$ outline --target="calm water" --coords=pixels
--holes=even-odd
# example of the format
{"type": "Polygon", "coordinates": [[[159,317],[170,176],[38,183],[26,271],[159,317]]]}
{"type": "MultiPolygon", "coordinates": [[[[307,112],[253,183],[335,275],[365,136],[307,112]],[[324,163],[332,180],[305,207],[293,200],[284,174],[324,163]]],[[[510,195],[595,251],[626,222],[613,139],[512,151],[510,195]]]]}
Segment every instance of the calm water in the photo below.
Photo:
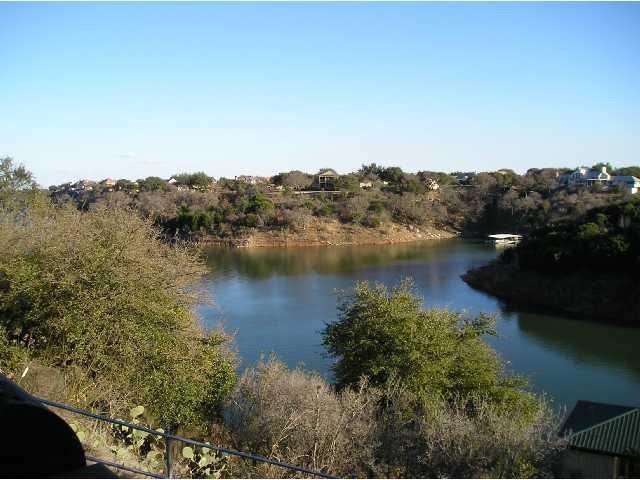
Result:
{"type": "Polygon", "coordinates": [[[446,240],[391,246],[315,247],[292,249],[211,249],[207,258],[212,271],[207,281],[215,302],[214,307],[202,307],[201,313],[207,326],[223,323],[226,330],[235,334],[235,341],[244,364],[255,362],[262,353],[274,352],[291,367],[302,363],[307,368],[317,370],[330,377],[330,359],[325,356],[319,333],[325,322],[336,317],[336,289],[349,289],[358,280],[376,281],[391,285],[404,276],[412,276],[427,306],[447,307],[471,313],[487,312],[497,314],[499,338],[489,340],[508,363],[509,368],[530,378],[535,389],[547,392],[557,403],[571,406],[578,399],[634,405],[640,403],[640,330],[604,325],[510,307],[495,298],[470,288],[459,278],[465,271],[495,258],[496,252],[493,247],[456,240],[446,240]]]}

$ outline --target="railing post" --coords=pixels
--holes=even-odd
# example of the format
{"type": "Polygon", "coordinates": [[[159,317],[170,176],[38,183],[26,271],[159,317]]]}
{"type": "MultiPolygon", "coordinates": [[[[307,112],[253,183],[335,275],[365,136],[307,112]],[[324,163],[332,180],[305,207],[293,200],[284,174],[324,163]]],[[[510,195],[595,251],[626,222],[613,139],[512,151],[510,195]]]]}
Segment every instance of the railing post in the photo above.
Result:
{"type": "MultiPolygon", "coordinates": [[[[171,446],[171,440],[169,437],[165,437],[165,469],[164,474],[166,478],[172,478],[172,469],[171,446]]],[[[169,434],[172,432],[168,429],[167,432],[169,434]]]]}

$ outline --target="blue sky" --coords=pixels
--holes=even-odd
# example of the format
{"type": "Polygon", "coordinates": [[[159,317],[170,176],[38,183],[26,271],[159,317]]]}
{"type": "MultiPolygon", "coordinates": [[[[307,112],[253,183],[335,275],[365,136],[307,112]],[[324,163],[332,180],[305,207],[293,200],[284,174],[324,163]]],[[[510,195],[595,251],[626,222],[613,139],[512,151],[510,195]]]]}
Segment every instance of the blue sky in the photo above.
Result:
{"type": "Polygon", "coordinates": [[[265,175],[292,169],[314,170],[329,165],[344,173],[371,162],[414,170],[491,170],[509,167],[521,172],[532,166],[573,166],[608,161],[617,166],[640,163],[640,4],[616,3],[493,3],[273,3],[19,4],[1,3],[0,10],[0,153],[27,165],[44,185],[82,178],[133,178],[201,169],[217,177],[252,173],[265,175]]]}

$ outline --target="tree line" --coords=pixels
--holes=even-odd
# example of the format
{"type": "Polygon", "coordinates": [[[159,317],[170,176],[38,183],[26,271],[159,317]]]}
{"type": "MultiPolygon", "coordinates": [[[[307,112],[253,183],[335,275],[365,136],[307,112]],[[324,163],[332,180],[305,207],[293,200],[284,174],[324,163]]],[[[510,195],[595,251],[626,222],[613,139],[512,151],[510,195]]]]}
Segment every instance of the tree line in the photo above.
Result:
{"type": "MultiPolygon", "coordinates": [[[[85,211],[102,205],[131,207],[150,219],[169,236],[194,239],[209,236],[223,239],[246,236],[256,229],[302,231],[313,221],[325,219],[375,229],[390,223],[455,230],[471,236],[500,232],[525,233],[553,222],[578,218],[590,209],[624,201],[629,196],[613,188],[605,192],[599,187],[567,187],[559,184],[558,177],[570,169],[532,168],[522,176],[510,170],[476,173],[465,176],[458,172],[451,173],[424,171],[409,174],[398,167],[385,167],[365,164],[356,172],[340,176],[334,187],[341,193],[328,195],[305,195],[300,193],[312,187],[313,175],[300,171],[285,172],[272,177],[271,183],[253,184],[237,180],[221,179],[213,185],[213,179],[202,172],[177,174],[173,176],[178,185],[186,185],[189,189],[180,189],[157,177],[138,180],[135,190],[123,186],[133,184],[127,180],[117,180],[115,192],[101,189],[71,193],[59,187],[52,188],[52,198],[59,203],[72,203],[85,211]],[[282,191],[274,191],[272,186],[282,187],[282,191]]],[[[616,174],[640,174],[640,167],[627,167],[612,171],[616,174]]]]}

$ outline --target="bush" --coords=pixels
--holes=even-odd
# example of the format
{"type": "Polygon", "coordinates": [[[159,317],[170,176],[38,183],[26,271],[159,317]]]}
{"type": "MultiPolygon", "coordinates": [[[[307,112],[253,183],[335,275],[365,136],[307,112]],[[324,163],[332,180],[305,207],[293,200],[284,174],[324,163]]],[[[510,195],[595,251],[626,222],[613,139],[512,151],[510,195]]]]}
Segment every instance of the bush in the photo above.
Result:
{"type": "MultiPolygon", "coordinates": [[[[445,477],[511,477],[548,476],[564,443],[556,437],[558,422],[545,402],[538,402],[534,411],[519,411],[479,396],[470,395],[433,403],[428,410],[417,409],[413,395],[392,379],[382,389],[372,388],[364,379],[355,387],[336,392],[321,376],[300,369],[290,370],[273,357],[244,372],[229,403],[229,427],[238,448],[342,477],[440,478],[445,477]]],[[[284,477],[292,474],[275,467],[234,462],[230,472],[234,477],[284,477]]]]}
{"type": "Polygon", "coordinates": [[[362,220],[362,225],[366,227],[372,228],[376,228],[380,226],[382,222],[381,217],[378,215],[371,213],[367,213],[363,219],[362,220]]]}
{"type": "Polygon", "coordinates": [[[411,396],[401,390],[392,390],[379,420],[377,462],[384,470],[384,476],[418,478],[539,478],[552,477],[559,456],[567,443],[558,437],[559,419],[544,400],[538,402],[535,409],[517,410],[477,395],[458,396],[448,401],[440,401],[424,412],[416,412],[407,407],[407,403],[411,403],[411,396]]]}
{"type": "MultiPolygon", "coordinates": [[[[243,372],[229,405],[229,426],[236,440],[238,448],[259,453],[268,457],[345,477],[354,475],[367,476],[370,472],[364,468],[373,460],[375,421],[378,396],[367,392],[364,386],[337,394],[320,375],[299,369],[289,370],[280,362],[273,358],[243,372]]],[[[252,476],[270,478],[291,475],[285,470],[265,465],[258,465],[252,476]]],[[[235,476],[248,477],[249,471],[234,472],[235,476]]]]}
{"type": "Polygon", "coordinates": [[[394,377],[423,404],[460,395],[481,394],[498,402],[509,402],[516,406],[532,404],[532,396],[523,390],[525,382],[518,378],[506,375],[501,361],[496,352],[483,341],[483,336],[495,334],[493,319],[482,316],[468,320],[455,312],[437,309],[426,310],[422,309],[422,299],[415,294],[412,283],[406,279],[390,291],[380,283],[371,288],[367,282],[357,284],[352,292],[342,292],[339,302],[337,320],[327,325],[323,333],[323,342],[328,351],[336,360],[332,367],[338,388],[354,387],[364,375],[372,384],[381,388],[394,377]]]}
{"type": "Polygon", "coordinates": [[[93,405],[114,414],[139,403],[146,404],[162,426],[200,424],[213,413],[234,382],[234,362],[227,349],[228,339],[219,330],[205,336],[191,310],[202,300],[202,295],[194,288],[205,268],[192,251],[180,246],[171,247],[162,242],[150,222],[139,218],[132,211],[116,209],[98,209],[84,214],[73,209],[48,207],[17,213],[9,209],[0,212],[0,314],[7,341],[19,343],[41,361],[66,372],[71,386],[70,399],[80,404],[93,405]]]}
{"type": "Polygon", "coordinates": [[[406,194],[399,196],[395,196],[391,202],[390,208],[391,208],[393,219],[399,223],[421,225],[427,223],[428,217],[424,199],[412,194],[406,194]]]}

